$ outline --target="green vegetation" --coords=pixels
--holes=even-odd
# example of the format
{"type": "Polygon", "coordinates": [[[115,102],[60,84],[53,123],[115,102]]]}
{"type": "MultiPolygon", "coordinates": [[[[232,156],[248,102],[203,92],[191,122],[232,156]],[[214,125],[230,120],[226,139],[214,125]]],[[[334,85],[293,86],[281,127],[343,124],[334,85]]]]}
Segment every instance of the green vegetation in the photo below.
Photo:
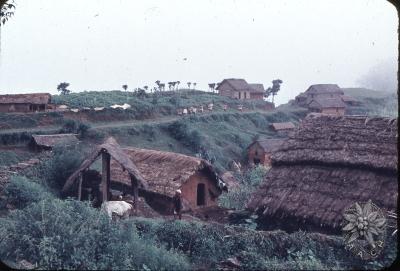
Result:
{"type": "Polygon", "coordinates": [[[0,219],[0,259],[17,263],[22,258],[42,269],[54,270],[59,269],[76,269],[80,270],[109,269],[125,270],[132,269],[159,270],[172,270],[189,269],[189,264],[185,256],[180,255],[173,250],[169,250],[149,239],[141,239],[133,225],[117,223],[110,220],[105,213],[82,202],[71,200],[47,199],[32,204],[21,210],[12,211],[8,216],[0,219]]]}
{"type": "Polygon", "coordinates": [[[239,182],[239,186],[231,188],[228,193],[223,193],[219,198],[219,204],[224,207],[227,208],[239,210],[244,210],[246,203],[250,200],[251,194],[255,191],[262,181],[267,172],[268,169],[263,166],[258,166],[253,169],[245,172],[241,174],[236,173],[235,176],[239,182]]]}

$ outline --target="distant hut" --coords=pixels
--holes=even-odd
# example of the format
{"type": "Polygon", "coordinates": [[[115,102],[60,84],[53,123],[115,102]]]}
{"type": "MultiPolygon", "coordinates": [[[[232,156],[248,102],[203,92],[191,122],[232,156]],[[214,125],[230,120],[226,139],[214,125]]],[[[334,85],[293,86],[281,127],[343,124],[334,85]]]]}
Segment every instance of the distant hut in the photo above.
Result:
{"type": "Polygon", "coordinates": [[[229,79],[225,79],[220,83],[216,89],[218,90],[220,95],[241,100],[247,99],[262,100],[264,96],[265,92],[263,84],[249,84],[243,79],[239,79],[231,78],[229,79]]]}
{"type": "Polygon", "coordinates": [[[343,102],[341,98],[328,98],[322,99],[318,98],[314,98],[308,105],[308,108],[313,112],[328,114],[339,115],[344,115],[345,113],[346,106],[344,102],[343,102]]]}
{"type": "MultiPolygon", "coordinates": [[[[143,193],[148,204],[158,212],[164,214],[172,214],[173,208],[172,199],[177,189],[181,189],[184,202],[184,210],[194,210],[200,207],[211,206],[217,205],[217,199],[222,192],[225,184],[220,178],[211,164],[204,160],[198,158],[176,153],[134,148],[126,148],[122,149],[136,166],[140,173],[147,181],[148,187],[143,193]]],[[[111,162],[111,172],[112,180],[124,184],[129,184],[129,179],[128,174],[121,169],[116,162],[111,162]]]]}
{"type": "MultiPolygon", "coordinates": [[[[125,173],[126,179],[126,184],[128,188],[125,192],[133,195],[135,202],[138,202],[139,189],[146,189],[147,185],[146,181],[128,155],[123,151],[114,138],[110,137],[102,144],[95,148],[95,150],[85,159],[81,165],[67,180],[61,192],[65,195],[71,194],[72,190],[76,191],[73,194],[77,195],[78,199],[94,198],[95,206],[100,206],[102,202],[107,201],[111,199],[111,180],[115,178],[112,171],[110,169],[111,162],[114,168],[118,168],[125,173]],[[102,160],[102,174],[88,168],[101,156],[102,160]],[[88,191],[89,195],[85,195],[84,191],[88,191]]],[[[135,208],[137,208],[137,204],[135,204],[135,208]]]]}
{"type": "Polygon", "coordinates": [[[262,164],[260,165],[270,166],[271,164],[271,155],[277,150],[278,150],[284,141],[283,139],[264,139],[260,140],[257,140],[250,144],[248,148],[247,147],[248,160],[248,164],[251,165],[255,165],[262,164]]]}
{"type": "Polygon", "coordinates": [[[50,150],[56,146],[56,145],[60,145],[69,146],[76,144],[79,142],[76,134],[56,134],[52,135],[32,135],[32,138],[29,144],[29,145],[33,150],[38,151],[46,150],[50,150]]]}
{"type": "Polygon", "coordinates": [[[257,191],[253,195],[247,206],[251,210],[258,214],[261,228],[266,229],[280,228],[289,231],[295,231],[300,229],[333,233],[339,233],[342,221],[344,208],[356,202],[362,203],[370,200],[384,210],[396,210],[398,180],[397,128],[398,120],[386,118],[372,118],[357,116],[337,116],[318,114],[313,113],[308,115],[303,121],[300,127],[291,138],[286,141],[272,157],[272,168],[257,191]]]}
{"type": "Polygon", "coordinates": [[[360,101],[350,96],[344,95],[342,95],[341,98],[343,102],[347,105],[354,106],[360,105],[361,103],[360,101]]]}
{"type": "Polygon", "coordinates": [[[292,122],[282,122],[280,123],[272,123],[270,126],[272,129],[280,135],[285,136],[289,135],[296,127],[292,122]]]}
{"type": "Polygon", "coordinates": [[[48,105],[51,101],[51,95],[48,93],[33,93],[31,94],[12,94],[0,95],[0,112],[5,113],[13,113],[17,112],[22,113],[37,112],[41,112],[46,111],[48,105]]]}

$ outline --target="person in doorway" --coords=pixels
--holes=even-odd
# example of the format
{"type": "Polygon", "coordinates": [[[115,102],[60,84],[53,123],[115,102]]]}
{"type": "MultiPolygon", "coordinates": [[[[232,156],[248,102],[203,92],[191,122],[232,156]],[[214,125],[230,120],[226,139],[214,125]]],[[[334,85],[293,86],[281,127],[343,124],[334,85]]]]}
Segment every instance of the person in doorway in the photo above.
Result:
{"type": "Polygon", "coordinates": [[[179,188],[178,191],[177,189],[173,198],[174,214],[174,216],[175,220],[177,215],[180,221],[182,217],[181,213],[182,209],[182,202],[181,191],[179,188]]]}

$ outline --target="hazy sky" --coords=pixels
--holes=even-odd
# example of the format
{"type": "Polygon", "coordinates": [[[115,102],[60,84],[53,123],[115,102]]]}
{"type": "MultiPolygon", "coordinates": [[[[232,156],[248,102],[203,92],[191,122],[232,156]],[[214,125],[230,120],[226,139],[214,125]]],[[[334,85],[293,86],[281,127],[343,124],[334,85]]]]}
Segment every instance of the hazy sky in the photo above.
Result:
{"type": "Polygon", "coordinates": [[[146,85],[153,86],[156,80],[167,81],[196,82],[199,89],[208,89],[207,83],[220,81],[225,78],[244,78],[251,83],[263,83],[267,88],[273,79],[279,78],[283,80],[281,92],[275,100],[282,104],[314,83],[336,83],[343,87],[357,86],[358,79],[376,65],[389,59],[397,59],[397,10],[385,0],[287,0],[141,0],[16,0],[17,8],[15,15],[1,30],[2,47],[0,65],[0,93],[50,92],[55,94],[57,84],[63,81],[70,82],[72,91],[121,89],[121,84],[128,84],[131,89],[146,85]]]}

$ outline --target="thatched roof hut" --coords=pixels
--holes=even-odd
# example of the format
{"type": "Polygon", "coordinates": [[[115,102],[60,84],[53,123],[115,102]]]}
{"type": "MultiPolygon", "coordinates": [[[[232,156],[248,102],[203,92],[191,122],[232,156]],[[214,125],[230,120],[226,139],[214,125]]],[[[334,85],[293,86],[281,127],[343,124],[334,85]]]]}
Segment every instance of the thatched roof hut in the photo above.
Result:
{"type": "Polygon", "coordinates": [[[147,189],[147,182],[138,169],[127,154],[123,151],[114,138],[110,137],[102,144],[96,147],[94,151],[83,161],[81,165],[67,180],[62,190],[63,194],[64,193],[68,192],[74,183],[79,177],[83,171],[87,170],[90,166],[98,157],[104,153],[107,153],[110,157],[114,167],[117,167],[129,177],[129,181],[128,185],[131,185],[131,180],[135,179],[138,183],[139,188],[143,189],[147,189]]]}
{"type": "Polygon", "coordinates": [[[79,141],[76,134],[55,134],[53,135],[32,135],[32,139],[30,143],[31,147],[40,150],[40,149],[44,149],[48,150],[51,149],[57,145],[63,144],[64,145],[73,145],[78,143],[79,141]]]}
{"type": "MultiPolygon", "coordinates": [[[[207,172],[217,187],[222,182],[212,165],[205,160],[199,158],[176,153],[162,151],[143,149],[130,147],[128,148],[124,148],[123,150],[136,166],[139,171],[148,184],[148,191],[172,197],[174,196],[176,190],[178,189],[184,184],[197,172],[203,170],[207,172]]],[[[127,176],[116,163],[112,161],[111,164],[111,170],[112,180],[116,182],[129,183],[127,176]]]]}
{"type": "Polygon", "coordinates": [[[248,204],[248,208],[259,215],[261,224],[266,229],[279,227],[287,230],[308,229],[334,232],[338,232],[342,219],[342,213],[345,208],[355,202],[365,202],[370,199],[381,208],[392,210],[396,210],[397,192],[398,157],[397,152],[397,119],[381,118],[370,118],[363,116],[337,116],[312,113],[308,115],[299,128],[272,156],[272,168],[268,173],[263,183],[248,204]]]}
{"type": "Polygon", "coordinates": [[[271,124],[271,128],[276,131],[288,130],[292,130],[296,127],[295,126],[292,122],[283,122],[279,123],[273,123],[271,124]]]}
{"type": "Polygon", "coordinates": [[[51,99],[51,95],[48,93],[32,93],[30,94],[12,94],[0,95],[0,104],[46,104],[50,103],[51,99]]]}

